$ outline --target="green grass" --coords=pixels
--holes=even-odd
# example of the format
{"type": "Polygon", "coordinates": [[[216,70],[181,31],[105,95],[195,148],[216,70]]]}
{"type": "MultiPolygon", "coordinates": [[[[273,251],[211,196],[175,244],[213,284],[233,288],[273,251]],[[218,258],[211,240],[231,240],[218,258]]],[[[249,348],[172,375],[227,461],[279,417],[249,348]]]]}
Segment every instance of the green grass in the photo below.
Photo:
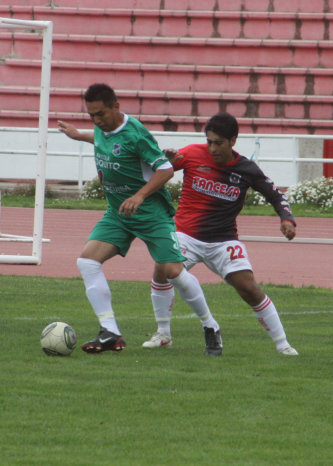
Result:
{"type": "MultiPolygon", "coordinates": [[[[329,218],[333,218],[333,207],[326,210],[319,209],[319,207],[312,204],[291,204],[291,207],[294,217],[306,217],[329,218]]],[[[258,206],[244,206],[241,215],[254,215],[275,216],[277,215],[273,207],[269,205],[262,206],[256,205],[258,206]]]]}
{"type": "Polygon", "coordinates": [[[278,308],[290,341],[300,352],[300,357],[287,357],[280,355],[245,303],[238,298],[232,288],[223,284],[203,286],[212,311],[223,327],[224,353],[221,358],[208,358],[203,355],[204,343],[201,325],[184,303],[177,296],[174,311],[173,329],[174,345],[172,349],[144,350],[140,345],[155,329],[150,300],[150,284],[142,282],[112,282],[113,302],[119,326],[129,346],[120,354],[108,352],[98,355],[87,355],[80,350],[79,345],[97,333],[97,321],[85,297],[83,282],[79,279],[57,279],[0,275],[1,325],[1,376],[0,393],[1,413],[0,436],[1,464],[13,466],[20,465],[172,465],[333,465],[332,436],[332,316],[333,290],[282,286],[263,286],[278,308]],[[39,336],[45,325],[56,320],[68,321],[75,329],[78,336],[78,348],[67,358],[47,357],[39,347],[39,336]]]}
{"type": "MultiPolygon", "coordinates": [[[[90,199],[86,200],[82,199],[60,198],[46,197],[44,202],[45,208],[64,209],[73,209],[96,210],[106,210],[106,201],[103,199],[90,199]]],[[[36,197],[27,195],[7,194],[2,194],[2,206],[9,207],[17,207],[34,208],[35,198],[36,197]]]]}
{"type": "MultiPolygon", "coordinates": [[[[81,199],[53,198],[45,197],[45,208],[70,209],[101,210],[105,210],[106,206],[106,201],[102,199],[89,199],[87,200],[81,199]]],[[[316,206],[309,204],[298,205],[293,203],[292,207],[293,213],[295,217],[308,217],[331,218],[333,217],[333,208],[323,211],[316,206]]],[[[11,194],[2,194],[2,205],[6,207],[34,207],[34,196],[11,194]]],[[[241,215],[258,215],[271,216],[276,214],[272,206],[244,206],[241,215]]]]}

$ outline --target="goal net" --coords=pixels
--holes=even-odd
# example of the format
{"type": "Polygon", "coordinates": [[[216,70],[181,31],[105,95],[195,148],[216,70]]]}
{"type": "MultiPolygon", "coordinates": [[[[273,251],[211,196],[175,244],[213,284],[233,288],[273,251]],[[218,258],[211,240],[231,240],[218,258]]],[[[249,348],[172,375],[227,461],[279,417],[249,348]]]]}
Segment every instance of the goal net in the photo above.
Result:
{"type": "Polygon", "coordinates": [[[48,127],[49,98],[51,70],[52,36],[53,23],[49,21],[19,20],[4,18],[0,18],[0,29],[21,30],[28,30],[33,33],[41,34],[42,40],[42,55],[41,78],[40,94],[39,117],[37,159],[35,199],[33,233],[32,237],[19,236],[12,234],[0,233],[0,241],[28,241],[32,242],[32,252],[31,256],[17,255],[10,255],[0,254],[0,263],[27,264],[40,264],[42,259],[42,246],[43,240],[42,236],[43,232],[44,203],[45,189],[46,163],[46,158],[48,127]]]}

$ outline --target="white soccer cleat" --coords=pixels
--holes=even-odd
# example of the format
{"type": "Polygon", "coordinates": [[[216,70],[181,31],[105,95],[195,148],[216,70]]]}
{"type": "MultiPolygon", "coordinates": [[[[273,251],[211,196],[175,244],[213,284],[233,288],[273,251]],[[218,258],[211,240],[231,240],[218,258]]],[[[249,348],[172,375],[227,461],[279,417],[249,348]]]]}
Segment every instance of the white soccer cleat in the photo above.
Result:
{"type": "Polygon", "coordinates": [[[288,347],[287,347],[280,351],[279,352],[284,355],[297,355],[299,354],[296,349],[295,349],[290,346],[288,347]]]}
{"type": "Polygon", "coordinates": [[[172,345],[172,340],[171,335],[159,333],[160,332],[156,332],[151,338],[151,339],[143,343],[142,346],[145,348],[155,348],[164,346],[165,347],[171,347],[172,345]]]}

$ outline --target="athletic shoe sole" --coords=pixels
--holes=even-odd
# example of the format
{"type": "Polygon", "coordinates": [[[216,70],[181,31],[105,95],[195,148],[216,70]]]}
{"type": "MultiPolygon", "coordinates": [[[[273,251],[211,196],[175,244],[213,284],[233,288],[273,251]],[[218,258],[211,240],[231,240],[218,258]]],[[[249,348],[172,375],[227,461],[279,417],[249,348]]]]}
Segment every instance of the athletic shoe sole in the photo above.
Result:
{"type": "Polygon", "coordinates": [[[123,350],[126,346],[126,344],[122,337],[119,337],[117,341],[116,342],[112,342],[112,347],[110,344],[109,346],[101,343],[95,342],[89,342],[85,344],[80,348],[87,353],[92,354],[97,354],[106,351],[112,351],[119,352],[123,350]]]}
{"type": "Polygon", "coordinates": [[[222,354],[222,348],[218,349],[206,349],[205,351],[205,355],[208,356],[221,356],[222,354]]]}

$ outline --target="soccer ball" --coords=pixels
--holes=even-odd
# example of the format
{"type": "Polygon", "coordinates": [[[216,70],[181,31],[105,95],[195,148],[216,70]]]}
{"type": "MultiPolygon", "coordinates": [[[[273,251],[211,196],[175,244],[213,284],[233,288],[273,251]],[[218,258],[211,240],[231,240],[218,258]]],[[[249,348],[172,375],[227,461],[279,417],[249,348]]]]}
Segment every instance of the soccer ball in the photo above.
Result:
{"type": "Polygon", "coordinates": [[[76,334],[74,330],[71,326],[66,323],[62,322],[53,322],[46,327],[42,332],[40,339],[42,349],[47,355],[52,356],[67,356],[71,354],[75,348],[77,339],[76,334]]]}

